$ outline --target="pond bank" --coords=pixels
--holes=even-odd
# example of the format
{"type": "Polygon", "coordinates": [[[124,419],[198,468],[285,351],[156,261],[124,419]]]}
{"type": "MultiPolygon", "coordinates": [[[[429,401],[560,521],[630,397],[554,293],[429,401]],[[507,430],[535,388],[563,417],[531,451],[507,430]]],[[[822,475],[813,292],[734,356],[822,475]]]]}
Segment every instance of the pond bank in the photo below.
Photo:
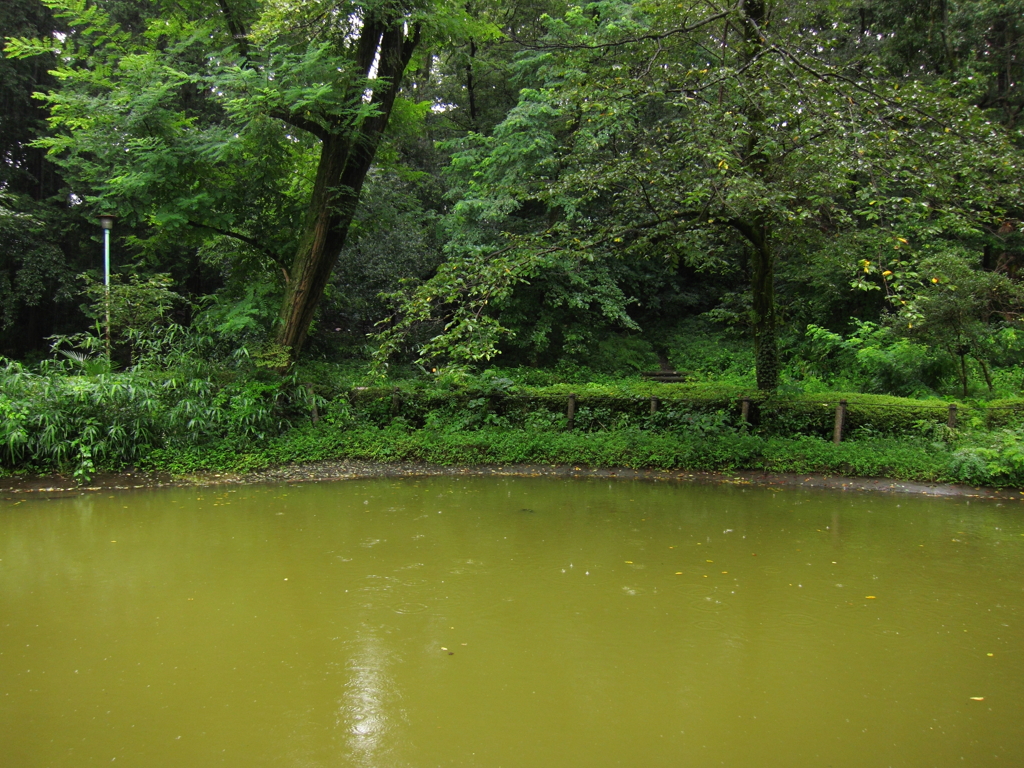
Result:
{"type": "Polygon", "coordinates": [[[76,494],[88,491],[121,490],[159,487],[232,485],[277,482],[305,482],[379,477],[452,476],[593,477],[688,483],[818,488],[845,491],[858,491],[994,499],[1024,502],[1024,491],[946,484],[909,482],[882,478],[856,478],[818,474],[766,473],[754,471],[723,473],[671,470],[637,470],[622,468],[590,468],[581,466],[517,465],[444,466],[415,463],[386,464],[351,460],[286,465],[249,473],[197,473],[178,478],[165,473],[128,472],[99,474],[88,486],[78,486],[71,477],[63,475],[0,477],[0,499],[7,499],[24,494],[76,494]]]}

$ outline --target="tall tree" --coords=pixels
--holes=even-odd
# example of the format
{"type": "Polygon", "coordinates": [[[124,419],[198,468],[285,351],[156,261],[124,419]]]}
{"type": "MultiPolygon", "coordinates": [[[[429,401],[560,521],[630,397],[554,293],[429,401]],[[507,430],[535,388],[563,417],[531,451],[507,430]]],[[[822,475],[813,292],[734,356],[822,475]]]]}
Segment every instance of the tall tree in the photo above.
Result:
{"type": "MultiPolygon", "coordinates": [[[[54,61],[41,57],[28,61],[0,58],[0,187],[6,191],[32,195],[38,201],[54,193],[56,175],[45,160],[45,151],[29,146],[45,126],[46,113],[42,106],[31,97],[34,92],[47,89],[53,85],[53,78],[47,73],[54,61]]],[[[0,6],[0,36],[31,36],[53,28],[53,21],[47,9],[35,0],[12,0],[0,6]]]]}
{"type": "MultiPolygon", "coordinates": [[[[330,30],[331,44],[338,49],[344,78],[335,97],[341,110],[314,113],[304,104],[280,105],[270,113],[320,139],[320,152],[311,196],[297,250],[291,264],[280,315],[277,343],[297,355],[305,342],[317,306],[346,239],[358,204],[359,196],[395,104],[406,68],[422,36],[422,20],[412,17],[414,8],[400,3],[383,3],[363,9],[357,20],[350,15],[343,30],[330,30]]],[[[238,50],[243,56],[247,55],[247,43],[238,50]]],[[[236,39],[243,43],[242,32],[235,32],[236,39]]]]}
{"type": "MultiPolygon", "coordinates": [[[[46,108],[32,97],[35,92],[53,87],[56,81],[48,71],[54,64],[53,56],[23,60],[0,58],[0,355],[13,356],[25,354],[62,327],[65,317],[74,315],[75,272],[84,268],[79,256],[81,232],[76,230],[77,217],[72,211],[66,194],[61,194],[64,184],[58,169],[47,161],[45,150],[31,144],[46,130],[46,108]]],[[[36,0],[11,0],[0,5],[0,38],[13,35],[32,36],[54,30],[54,20],[48,10],[36,0]]]]}
{"type": "MultiPolygon", "coordinates": [[[[654,0],[647,2],[604,2],[573,9],[549,24],[549,37],[532,47],[542,86],[522,91],[519,104],[493,138],[456,158],[471,179],[462,206],[512,214],[538,203],[548,211],[542,225],[518,241],[515,262],[496,275],[486,257],[479,262],[504,287],[515,274],[528,279],[540,255],[556,250],[583,258],[666,258],[714,269],[715,262],[741,252],[749,272],[758,388],[774,390],[779,379],[774,272],[779,258],[795,259],[815,250],[848,248],[871,269],[911,250],[920,240],[965,235],[1001,218],[1020,181],[1014,169],[1015,151],[1006,134],[943,79],[913,80],[893,77],[872,53],[848,44],[855,27],[831,5],[744,0],[722,10],[697,1],[684,5],[654,0]]],[[[426,299],[457,295],[438,278],[411,297],[408,316],[423,316],[426,299]]],[[[493,298],[462,272],[462,285],[474,286],[470,313],[499,322],[493,298]]]]}
{"type": "Polygon", "coordinates": [[[273,0],[223,0],[164,5],[164,13],[135,35],[113,21],[103,7],[80,0],[44,0],[69,29],[65,35],[8,40],[7,55],[21,58],[58,51],[61,64],[54,71],[63,86],[47,93],[52,135],[42,142],[92,205],[112,206],[166,238],[214,234],[235,239],[263,257],[284,280],[276,337],[279,363],[286,364],[301,352],[319,301],[348,234],[363,185],[399,98],[404,75],[426,31],[442,38],[463,12],[440,3],[383,0],[295,3],[273,0]]]}

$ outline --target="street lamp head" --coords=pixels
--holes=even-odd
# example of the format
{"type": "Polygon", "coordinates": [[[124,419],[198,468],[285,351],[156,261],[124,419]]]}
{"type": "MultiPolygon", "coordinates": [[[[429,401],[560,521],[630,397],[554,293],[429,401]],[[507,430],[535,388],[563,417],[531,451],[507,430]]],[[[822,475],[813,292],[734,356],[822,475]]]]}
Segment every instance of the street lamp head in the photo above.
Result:
{"type": "Polygon", "coordinates": [[[100,214],[98,217],[101,225],[104,230],[108,230],[112,229],[114,222],[117,217],[112,214],[100,214]]]}

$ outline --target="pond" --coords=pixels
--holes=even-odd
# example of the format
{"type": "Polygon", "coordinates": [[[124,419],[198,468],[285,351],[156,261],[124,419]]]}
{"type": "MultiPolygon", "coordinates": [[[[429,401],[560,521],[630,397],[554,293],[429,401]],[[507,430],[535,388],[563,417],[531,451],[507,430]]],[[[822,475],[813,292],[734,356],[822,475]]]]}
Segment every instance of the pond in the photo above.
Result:
{"type": "Polygon", "coordinates": [[[22,768],[104,765],[410,768],[424,766],[559,768],[566,766],[744,767],[999,766],[1024,765],[1024,505],[964,499],[590,479],[436,477],[98,493],[0,502],[0,730],[5,767],[22,768]]]}

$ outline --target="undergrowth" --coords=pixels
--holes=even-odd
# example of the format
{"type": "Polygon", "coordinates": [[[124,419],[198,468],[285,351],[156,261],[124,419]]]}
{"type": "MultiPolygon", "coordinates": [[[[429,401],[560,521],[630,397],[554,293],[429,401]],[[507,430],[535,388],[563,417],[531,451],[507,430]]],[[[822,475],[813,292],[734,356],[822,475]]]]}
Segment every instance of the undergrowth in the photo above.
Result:
{"type": "MultiPolygon", "coordinates": [[[[650,432],[634,428],[592,432],[541,431],[485,427],[476,430],[450,432],[429,428],[411,430],[406,422],[398,421],[385,428],[362,426],[341,431],[322,425],[298,427],[259,446],[243,448],[227,443],[215,449],[194,449],[151,452],[145,466],[181,474],[203,471],[252,471],[282,464],[351,459],[388,463],[421,462],[440,465],[521,464],[581,465],[592,467],[713,471],[755,470],[769,472],[819,473],[933,482],[962,482],[1003,486],[1021,485],[1024,480],[1024,463],[995,449],[964,448],[925,437],[903,438],[867,437],[836,444],[827,439],[809,436],[763,436],[744,431],[717,434],[683,433],[676,431],[650,432]]],[[[1017,451],[1024,442],[1024,434],[1014,433],[1017,451]]]]}
{"type": "Polygon", "coordinates": [[[641,378],[567,383],[500,369],[473,376],[461,372],[417,377],[382,386],[322,367],[301,368],[283,377],[240,359],[211,363],[195,355],[182,355],[118,374],[76,358],[49,361],[35,370],[0,359],[0,471],[65,472],[86,483],[99,471],[134,467],[183,474],[200,471],[251,471],[282,463],[350,459],[384,462],[413,461],[443,465],[523,463],[718,471],[814,472],[911,480],[1024,487],[1024,401],[957,402],[957,427],[948,428],[949,402],[849,393],[766,395],[734,384],[658,384],[641,378]],[[844,439],[837,445],[831,440],[837,400],[848,400],[844,439]],[[573,424],[568,423],[568,396],[575,394],[573,424]],[[742,419],[742,400],[748,399],[748,419],[742,419]]]}

